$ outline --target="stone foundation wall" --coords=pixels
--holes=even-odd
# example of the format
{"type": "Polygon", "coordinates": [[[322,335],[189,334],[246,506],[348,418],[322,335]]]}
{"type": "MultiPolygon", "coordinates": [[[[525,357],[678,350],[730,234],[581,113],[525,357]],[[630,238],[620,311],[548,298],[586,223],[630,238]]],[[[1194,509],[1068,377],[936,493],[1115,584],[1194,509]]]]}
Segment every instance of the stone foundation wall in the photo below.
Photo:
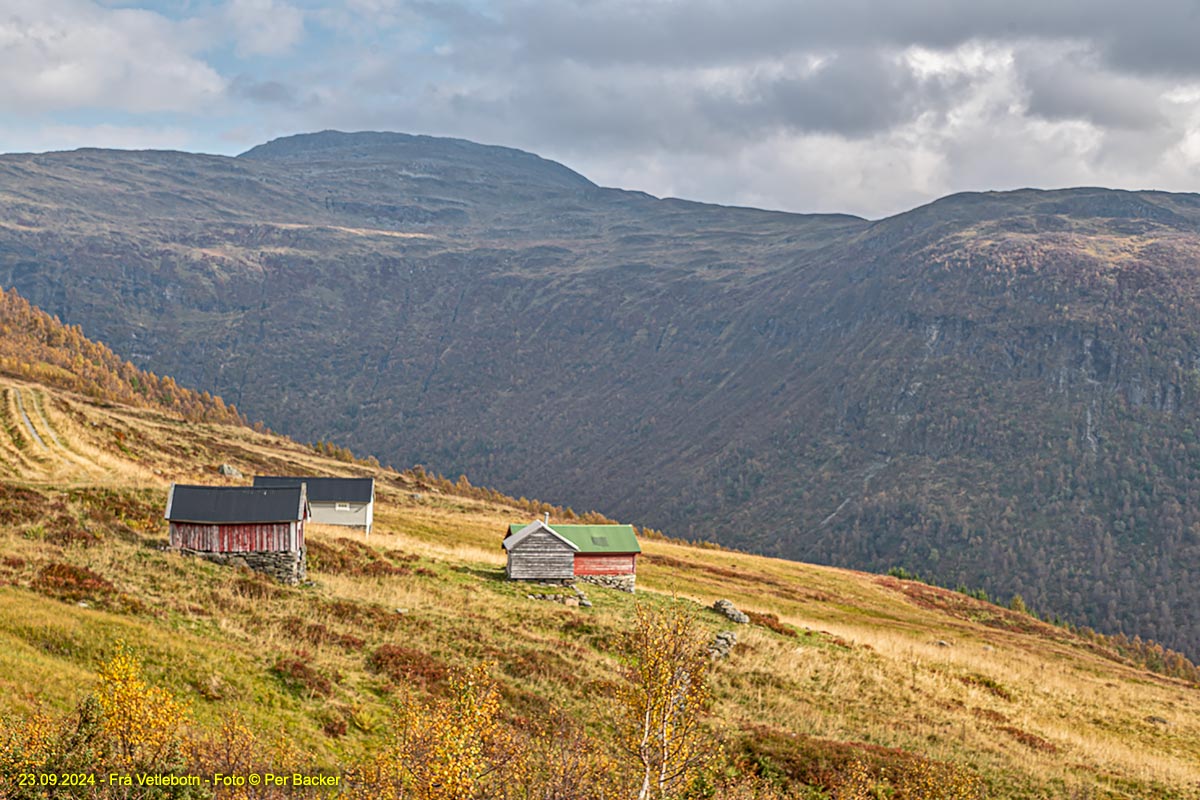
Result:
{"type": "Polygon", "coordinates": [[[510,580],[543,586],[559,586],[568,587],[573,586],[575,582],[575,578],[570,578],[558,580],[559,579],[531,578],[510,578],[510,580]]]}
{"type": "Polygon", "coordinates": [[[636,588],[636,576],[632,574],[626,574],[624,575],[580,575],[576,576],[576,580],[631,593],[634,593],[636,588]]]}
{"type": "Polygon", "coordinates": [[[298,551],[221,553],[185,549],[179,551],[182,555],[202,558],[208,561],[225,566],[245,567],[267,575],[285,584],[296,585],[306,580],[306,549],[302,548],[298,551]]]}

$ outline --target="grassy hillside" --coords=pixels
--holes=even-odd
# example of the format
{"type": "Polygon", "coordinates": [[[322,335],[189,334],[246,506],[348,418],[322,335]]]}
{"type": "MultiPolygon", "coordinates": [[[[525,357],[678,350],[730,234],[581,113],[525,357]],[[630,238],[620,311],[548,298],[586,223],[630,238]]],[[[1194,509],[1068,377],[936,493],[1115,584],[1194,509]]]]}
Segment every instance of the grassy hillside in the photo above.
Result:
{"type": "Polygon", "coordinates": [[[525,731],[552,704],[583,724],[599,748],[613,750],[611,695],[620,674],[617,644],[637,605],[690,608],[709,635],[733,626],[705,608],[721,596],[760,616],[742,628],[732,656],[714,666],[715,705],[708,723],[735,763],[803,796],[826,797],[856,762],[878,771],[919,757],[953,764],[982,778],[989,797],[1196,797],[1200,771],[1200,692],[1194,684],[1138,669],[1103,647],[1025,616],[923,584],[647,538],[637,596],[589,588],[593,608],[571,608],[526,598],[531,589],[504,581],[499,541],[508,523],[530,518],[533,507],[417,474],[374,469],[317,455],[311,448],[241,426],[187,421],[167,410],[111,404],[12,378],[0,380],[0,461],[7,472],[0,482],[0,708],[28,714],[40,704],[64,713],[94,684],[96,670],[124,640],[144,659],[146,677],[192,703],[198,726],[215,729],[236,710],[264,742],[282,729],[310,766],[338,770],[379,745],[397,697],[442,695],[454,670],[487,662],[500,687],[504,724],[525,731]],[[293,588],[162,551],[167,532],[161,517],[166,486],[173,480],[222,483],[214,467],[228,462],[246,473],[304,471],[335,475],[375,474],[380,504],[371,538],[314,525],[310,535],[310,586],[293,588]],[[40,445],[24,434],[18,396],[40,437],[40,445]]]}

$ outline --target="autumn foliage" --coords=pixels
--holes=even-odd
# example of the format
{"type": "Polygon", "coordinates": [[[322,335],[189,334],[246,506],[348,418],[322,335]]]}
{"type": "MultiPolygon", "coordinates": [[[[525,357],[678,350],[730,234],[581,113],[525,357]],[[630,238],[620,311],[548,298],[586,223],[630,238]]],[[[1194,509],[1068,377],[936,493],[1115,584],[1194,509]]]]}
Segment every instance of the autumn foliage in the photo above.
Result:
{"type": "Polygon", "coordinates": [[[161,377],[133,366],[104,345],[89,340],[78,326],[65,325],[56,318],[35,307],[19,295],[14,288],[6,292],[0,290],[0,372],[86,395],[101,400],[137,406],[157,406],[171,410],[189,420],[241,424],[246,422],[235,408],[218,397],[180,387],[171,377],[161,377]]]}
{"type": "Polygon", "coordinates": [[[100,710],[103,730],[113,747],[115,764],[126,769],[152,767],[178,761],[184,727],[191,718],[188,704],[176,700],[167,690],[148,684],[142,676],[140,659],[127,647],[122,645],[115,656],[101,667],[94,697],[100,710]]]}
{"type": "Polygon", "coordinates": [[[440,699],[425,701],[409,699],[398,707],[387,740],[358,769],[359,796],[389,800],[470,800],[498,795],[489,788],[500,781],[502,772],[517,761],[518,748],[512,732],[500,723],[499,691],[485,663],[472,670],[451,677],[448,693],[440,699]]]}
{"type": "MultiPolygon", "coordinates": [[[[138,773],[182,776],[190,773],[185,751],[191,719],[189,706],[164,689],[152,685],[143,678],[141,660],[131,649],[122,644],[112,658],[99,667],[95,689],[84,697],[72,713],[58,717],[42,711],[0,719],[0,798],[19,800],[73,795],[41,785],[22,785],[21,776],[138,773]]],[[[176,798],[180,800],[200,796],[192,786],[125,787],[93,785],[75,796],[118,798],[176,798]]]]}
{"type": "Polygon", "coordinates": [[[625,681],[618,695],[619,710],[622,717],[622,744],[634,759],[640,783],[637,800],[666,800],[673,797],[718,756],[719,750],[701,723],[711,699],[708,674],[711,657],[693,616],[680,609],[667,612],[656,612],[639,605],[633,626],[625,638],[625,681]]]}

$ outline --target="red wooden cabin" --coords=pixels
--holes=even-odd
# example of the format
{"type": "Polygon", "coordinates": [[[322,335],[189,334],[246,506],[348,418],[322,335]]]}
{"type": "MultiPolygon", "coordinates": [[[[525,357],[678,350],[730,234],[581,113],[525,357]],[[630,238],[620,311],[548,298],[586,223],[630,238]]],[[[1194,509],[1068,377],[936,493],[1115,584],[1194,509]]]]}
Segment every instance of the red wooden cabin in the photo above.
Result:
{"type": "Polygon", "coordinates": [[[204,553],[298,553],[304,551],[304,526],[310,515],[305,485],[273,488],[194,486],[173,484],[169,492],[165,516],[169,523],[169,544],[173,548],[204,553]]]}

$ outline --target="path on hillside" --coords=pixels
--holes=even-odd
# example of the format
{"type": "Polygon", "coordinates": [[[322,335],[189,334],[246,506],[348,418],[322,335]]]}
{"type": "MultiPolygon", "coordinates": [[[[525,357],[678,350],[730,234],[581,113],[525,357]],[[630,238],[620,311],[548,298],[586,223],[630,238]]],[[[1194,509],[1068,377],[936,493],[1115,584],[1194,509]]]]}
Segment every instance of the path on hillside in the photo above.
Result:
{"type": "Polygon", "coordinates": [[[68,416],[51,404],[51,398],[46,392],[36,387],[9,384],[3,387],[5,395],[11,393],[12,401],[3,404],[5,440],[0,445],[1,471],[15,478],[28,481],[62,483],[103,483],[111,480],[117,465],[91,442],[87,431],[77,429],[68,416]]]}
{"type": "Polygon", "coordinates": [[[44,449],[48,449],[44,441],[34,427],[24,407],[21,389],[14,389],[18,411],[28,432],[36,443],[44,449]]]}
{"type": "Polygon", "coordinates": [[[65,448],[57,434],[54,427],[50,422],[46,414],[44,407],[45,397],[35,393],[32,398],[33,407],[41,423],[44,430],[56,447],[61,448],[65,448]]]}

